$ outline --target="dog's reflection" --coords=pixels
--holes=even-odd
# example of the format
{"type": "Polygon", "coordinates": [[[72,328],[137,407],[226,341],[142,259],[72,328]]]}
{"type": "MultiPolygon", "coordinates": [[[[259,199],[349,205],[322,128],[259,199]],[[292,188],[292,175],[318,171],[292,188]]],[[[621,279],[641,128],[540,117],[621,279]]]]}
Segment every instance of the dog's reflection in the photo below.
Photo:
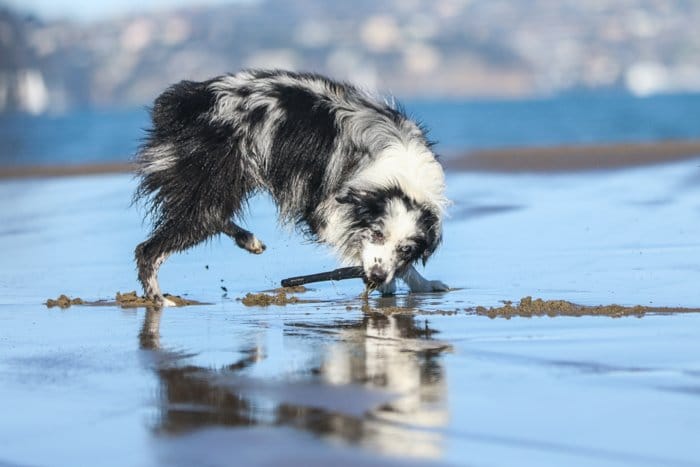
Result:
{"type": "MultiPolygon", "coordinates": [[[[155,371],[159,382],[160,408],[155,430],[162,433],[177,433],[201,427],[220,425],[233,426],[269,425],[290,426],[317,434],[367,446],[382,452],[421,457],[438,457],[442,451],[442,437],[438,428],[447,423],[446,380],[440,356],[447,347],[432,338],[433,330],[410,314],[384,314],[378,311],[363,314],[359,319],[327,324],[287,323],[282,331],[286,338],[308,339],[318,335],[333,336],[327,345],[311,347],[322,353],[309,360],[322,362],[308,371],[301,382],[263,382],[265,394],[275,394],[270,400],[262,402],[245,370],[266,358],[284,358],[284,355],[269,355],[258,345],[244,346],[233,363],[217,369],[188,365],[186,356],[162,349],[159,329],[162,309],[149,309],[139,336],[141,348],[153,351],[155,371]],[[355,388],[380,389],[388,401],[376,407],[369,407],[360,415],[348,415],[353,412],[342,410],[348,393],[339,390],[349,385],[355,388]],[[293,403],[285,400],[288,384],[295,384],[297,392],[300,385],[309,390],[309,394],[301,404],[297,393],[293,403]],[[313,402],[316,389],[336,400],[332,408],[313,402]]],[[[271,326],[264,332],[275,332],[271,326]]]]}
{"type": "Polygon", "coordinates": [[[376,312],[365,316],[356,328],[343,330],[340,334],[340,343],[331,346],[322,368],[323,379],[332,384],[342,384],[362,382],[370,386],[383,388],[399,395],[396,399],[372,412],[375,417],[398,422],[409,422],[414,425],[439,426],[446,424],[446,411],[441,405],[446,392],[444,370],[440,362],[441,354],[448,347],[429,338],[434,331],[425,324],[419,326],[413,315],[403,314],[386,315],[376,312]]]}

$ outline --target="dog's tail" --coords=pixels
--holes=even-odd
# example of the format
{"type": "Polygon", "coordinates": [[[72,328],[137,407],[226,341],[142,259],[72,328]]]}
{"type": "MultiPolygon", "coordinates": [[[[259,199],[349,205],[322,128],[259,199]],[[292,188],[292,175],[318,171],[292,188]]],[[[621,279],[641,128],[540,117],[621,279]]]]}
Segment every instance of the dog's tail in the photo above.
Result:
{"type": "Polygon", "coordinates": [[[134,196],[134,202],[143,202],[156,227],[170,218],[189,219],[193,221],[208,216],[227,217],[239,209],[251,187],[242,166],[237,135],[232,125],[227,125],[211,120],[218,97],[211,84],[219,78],[202,82],[183,81],[170,87],[157,98],[151,110],[152,126],[147,132],[146,138],[135,158],[137,176],[139,183],[134,196]]]}
{"type": "MultiPolygon", "coordinates": [[[[155,224],[161,223],[165,204],[176,201],[183,174],[190,172],[187,166],[199,152],[195,140],[207,133],[207,116],[216,102],[216,95],[209,88],[212,80],[203,82],[182,81],[172,86],[157,97],[151,110],[152,127],[146,130],[147,134],[135,157],[136,173],[139,183],[133,198],[133,202],[141,202],[145,205],[155,224]]],[[[199,160],[200,165],[205,161],[199,160]]]]}

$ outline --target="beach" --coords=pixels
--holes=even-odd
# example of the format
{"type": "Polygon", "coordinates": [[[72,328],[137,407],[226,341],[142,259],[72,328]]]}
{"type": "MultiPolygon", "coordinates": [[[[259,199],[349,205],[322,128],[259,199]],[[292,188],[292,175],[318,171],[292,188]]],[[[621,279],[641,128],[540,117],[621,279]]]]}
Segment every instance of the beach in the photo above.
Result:
{"type": "Polygon", "coordinates": [[[78,305],[48,308],[44,303],[61,295],[95,301],[138,289],[132,249],[147,236],[149,226],[131,199],[135,184],[129,164],[23,167],[0,170],[0,249],[3,257],[0,288],[0,465],[343,465],[510,465],[516,458],[519,465],[700,465],[697,444],[700,428],[700,237],[700,144],[691,140],[654,143],[484,150],[446,158],[448,195],[452,201],[444,227],[444,243],[427,265],[423,275],[449,284],[451,292],[413,295],[402,285],[396,296],[360,298],[365,286],[358,280],[312,284],[289,305],[248,306],[240,300],[247,294],[274,290],[282,278],[338,268],[331,252],[276,224],[275,208],[267,197],[254,198],[244,225],[269,246],[262,256],[248,255],[223,236],[169,259],[160,272],[163,290],[204,304],[163,309],[78,305]],[[585,307],[611,305],[648,307],[642,312],[619,315],[594,313],[528,315],[479,312],[526,298],[565,301],[585,307]]]}

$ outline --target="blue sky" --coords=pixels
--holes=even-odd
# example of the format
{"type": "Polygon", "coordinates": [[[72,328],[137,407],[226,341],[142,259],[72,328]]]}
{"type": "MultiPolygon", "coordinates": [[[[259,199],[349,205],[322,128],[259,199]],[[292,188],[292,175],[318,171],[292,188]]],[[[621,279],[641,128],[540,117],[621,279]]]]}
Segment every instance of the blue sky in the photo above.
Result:
{"type": "Polygon", "coordinates": [[[34,13],[43,18],[55,19],[60,18],[86,21],[97,20],[138,11],[188,5],[197,5],[229,3],[247,0],[4,0],[3,3],[21,11],[34,13]]]}

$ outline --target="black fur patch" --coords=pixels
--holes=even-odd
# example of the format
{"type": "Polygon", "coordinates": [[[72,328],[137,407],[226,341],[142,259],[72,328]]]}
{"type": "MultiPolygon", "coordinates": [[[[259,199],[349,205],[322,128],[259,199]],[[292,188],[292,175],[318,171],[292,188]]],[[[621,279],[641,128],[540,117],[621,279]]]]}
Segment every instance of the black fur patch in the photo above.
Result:
{"type": "Polygon", "coordinates": [[[429,257],[431,256],[438,247],[442,241],[442,235],[437,214],[431,210],[422,208],[418,222],[421,227],[421,231],[425,233],[425,242],[419,255],[424,265],[429,257]]]}
{"type": "Polygon", "coordinates": [[[250,125],[250,129],[253,130],[264,121],[268,113],[268,109],[266,105],[261,105],[254,108],[247,113],[244,119],[250,125]]]}
{"type": "Polygon", "coordinates": [[[320,220],[314,217],[314,211],[324,197],[327,188],[324,179],[325,170],[334,148],[337,132],[334,113],[327,101],[300,87],[288,86],[278,86],[277,91],[281,108],[285,110],[285,119],[279,126],[273,140],[269,167],[266,176],[271,187],[273,197],[281,204],[288,202],[288,193],[299,190],[300,185],[306,196],[301,211],[302,216],[299,220],[305,220],[309,225],[312,234],[320,227],[320,220]]]}
{"type": "Polygon", "coordinates": [[[151,113],[153,124],[153,130],[157,137],[166,138],[171,135],[197,124],[202,115],[210,111],[216,101],[216,96],[208,87],[214,80],[204,82],[182,81],[170,87],[155,100],[151,113]]]}
{"type": "Polygon", "coordinates": [[[345,193],[337,197],[336,200],[341,203],[348,203],[352,205],[353,215],[353,222],[352,227],[357,229],[366,228],[377,223],[382,216],[386,213],[386,207],[392,199],[398,199],[402,201],[407,209],[419,209],[418,204],[404,193],[399,187],[389,187],[381,189],[364,191],[351,188],[345,193]]]}

